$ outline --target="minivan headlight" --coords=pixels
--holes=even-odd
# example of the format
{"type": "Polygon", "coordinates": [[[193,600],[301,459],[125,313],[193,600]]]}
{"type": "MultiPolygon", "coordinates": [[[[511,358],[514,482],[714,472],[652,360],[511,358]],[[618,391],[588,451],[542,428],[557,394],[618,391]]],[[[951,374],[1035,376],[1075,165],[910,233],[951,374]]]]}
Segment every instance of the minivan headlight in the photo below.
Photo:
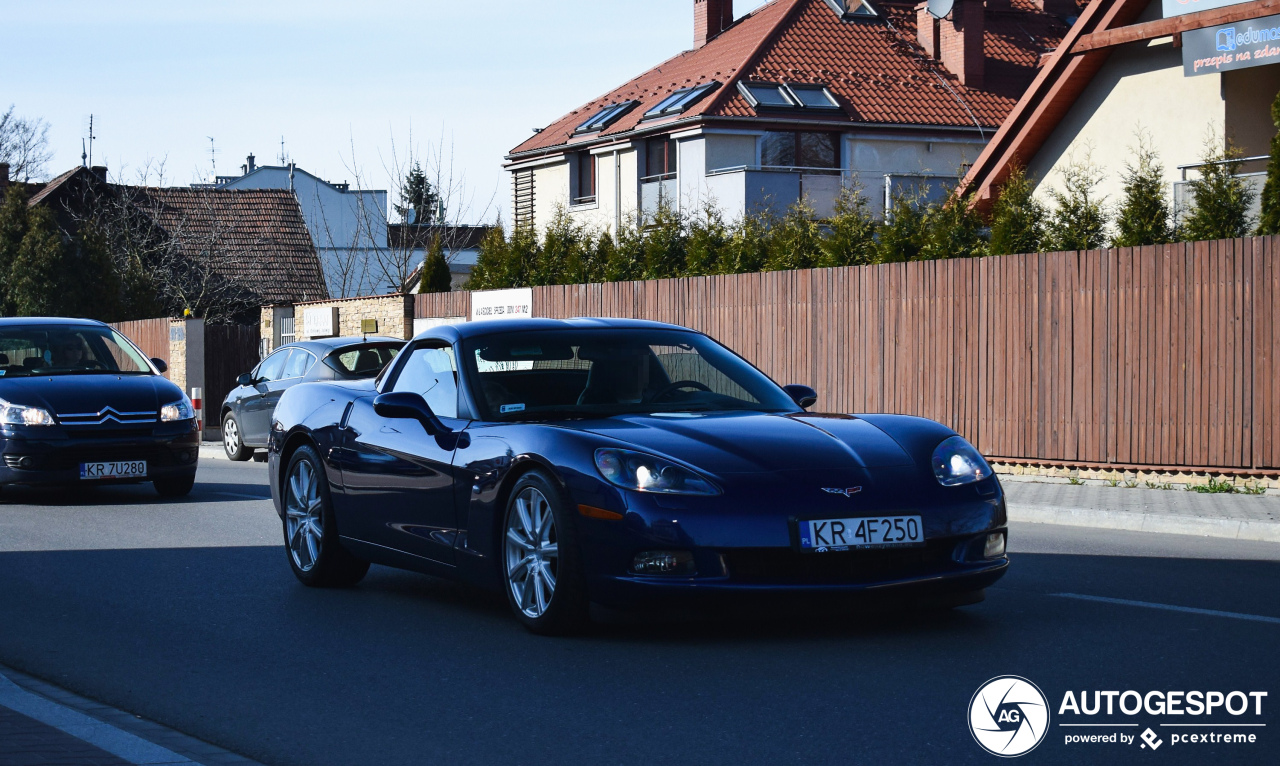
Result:
{"type": "Polygon", "coordinates": [[[42,408],[13,404],[0,399],[0,424],[9,425],[38,426],[51,426],[56,424],[52,415],[46,410],[42,408]]]}
{"type": "Polygon", "coordinates": [[[170,422],[190,419],[194,417],[194,408],[189,398],[184,393],[181,400],[163,406],[160,411],[160,420],[163,422],[170,422]]]}
{"type": "Polygon", "coordinates": [[[989,465],[977,450],[961,436],[956,435],[948,438],[939,444],[932,456],[932,467],[938,481],[944,486],[957,486],[973,483],[991,476],[993,472],[989,465]]]}
{"type": "Polygon", "coordinates": [[[719,489],[707,479],[687,468],[649,454],[627,450],[602,448],[595,451],[595,465],[604,479],[619,487],[644,492],[691,495],[719,495],[719,489]]]}

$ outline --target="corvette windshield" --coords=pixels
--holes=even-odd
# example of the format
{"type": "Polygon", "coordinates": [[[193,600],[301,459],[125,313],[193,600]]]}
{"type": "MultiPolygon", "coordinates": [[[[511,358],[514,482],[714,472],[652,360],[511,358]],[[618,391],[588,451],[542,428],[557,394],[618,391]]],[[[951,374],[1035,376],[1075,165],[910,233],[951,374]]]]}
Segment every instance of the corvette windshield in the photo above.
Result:
{"type": "Polygon", "coordinates": [[[767,377],[722,346],[699,333],[654,329],[568,329],[512,333],[474,339],[464,349],[462,360],[477,383],[478,396],[489,420],[545,420],[601,417],[629,413],[674,413],[730,410],[793,411],[797,409],[791,398],[767,377]]]}
{"type": "Polygon", "coordinates": [[[0,377],[47,376],[82,374],[153,374],[151,367],[133,345],[112,328],[104,326],[58,325],[33,325],[0,326],[0,377]]]}

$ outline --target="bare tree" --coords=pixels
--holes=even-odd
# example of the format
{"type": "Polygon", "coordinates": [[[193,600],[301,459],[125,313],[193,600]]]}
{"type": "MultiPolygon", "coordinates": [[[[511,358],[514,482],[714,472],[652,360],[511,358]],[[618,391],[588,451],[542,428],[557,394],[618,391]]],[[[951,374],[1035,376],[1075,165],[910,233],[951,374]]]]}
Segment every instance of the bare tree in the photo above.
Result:
{"type": "MultiPolygon", "coordinates": [[[[408,186],[411,172],[419,167],[426,176],[435,195],[437,207],[432,213],[430,225],[417,225],[401,216],[399,234],[386,239],[365,264],[371,281],[393,291],[411,290],[410,279],[417,271],[434,240],[438,237],[450,263],[466,243],[467,231],[458,228],[457,222],[468,219],[483,220],[490,217],[495,208],[497,189],[484,202],[478,203],[480,196],[467,182],[465,174],[456,165],[452,138],[446,140],[443,130],[439,139],[423,151],[415,141],[411,127],[407,139],[401,142],[392,131],[388,152],[379,154],[382,171],[390,181],[389,196],[403,203],[411,196],[408,186]]],[[[356,158],[356,150],[353,141],[350,159],[345,161],[348,170],[356,180],[357,188],[368,188],[368,175],[356,158]]],[[[409,204],[401,204],[407,211],[409,204]]]]}
{"type": "Polygon", "coordinates": [[[47,165],[53,154],[48,145],[49,124],[40,118],[26,118],[14,114],[14,108],[12,104],[7,111],[0,115],[0,163],[9,163],[11,176],[28,182],[33,177],[39,178],[43,176],[47,165]]]}

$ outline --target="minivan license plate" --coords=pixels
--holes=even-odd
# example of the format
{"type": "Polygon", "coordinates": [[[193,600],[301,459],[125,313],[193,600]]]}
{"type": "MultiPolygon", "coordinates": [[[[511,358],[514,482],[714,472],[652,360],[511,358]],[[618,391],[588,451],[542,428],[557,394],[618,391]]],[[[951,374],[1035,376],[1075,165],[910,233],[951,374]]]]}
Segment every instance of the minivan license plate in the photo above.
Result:
{"type": "Polygon", "coordinates": [[[82,463],[80,467],[80,479],[87,480],[146,477],[147,473],[147,466],[146,461],[119,461],[117,462],[102,462],[82,463]]]}
{"type": "Polygon", "coordinates": [[[837,519],[807,520],[798,522],[800,547],[803,551],[818,552],[841,551],[853,548],[876,548],[924,544],[923,527],[920,516],[880,516],[837,519]]]}

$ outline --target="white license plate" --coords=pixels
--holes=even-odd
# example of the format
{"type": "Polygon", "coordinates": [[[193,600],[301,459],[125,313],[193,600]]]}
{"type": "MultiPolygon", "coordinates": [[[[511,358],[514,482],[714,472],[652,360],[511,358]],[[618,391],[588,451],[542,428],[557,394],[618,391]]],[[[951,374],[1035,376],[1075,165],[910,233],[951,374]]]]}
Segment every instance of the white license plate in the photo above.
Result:
{"type": "Polygon", "coordinates": [[[146,477],[147,473],[147,461],[119,461],[117,462],[102,462],[82,463],[80,467],[80,479],[87,480],[146,477]]]}
{"type": "Polygon", "coordinates": [[[919,516],[879,516],[837,519],[809,520],[798,522],[800,545],[803,550],[815,552],[843,551],[853,548],[875,548],[923,544],[924,540],[923,525],[919,516]]]}

